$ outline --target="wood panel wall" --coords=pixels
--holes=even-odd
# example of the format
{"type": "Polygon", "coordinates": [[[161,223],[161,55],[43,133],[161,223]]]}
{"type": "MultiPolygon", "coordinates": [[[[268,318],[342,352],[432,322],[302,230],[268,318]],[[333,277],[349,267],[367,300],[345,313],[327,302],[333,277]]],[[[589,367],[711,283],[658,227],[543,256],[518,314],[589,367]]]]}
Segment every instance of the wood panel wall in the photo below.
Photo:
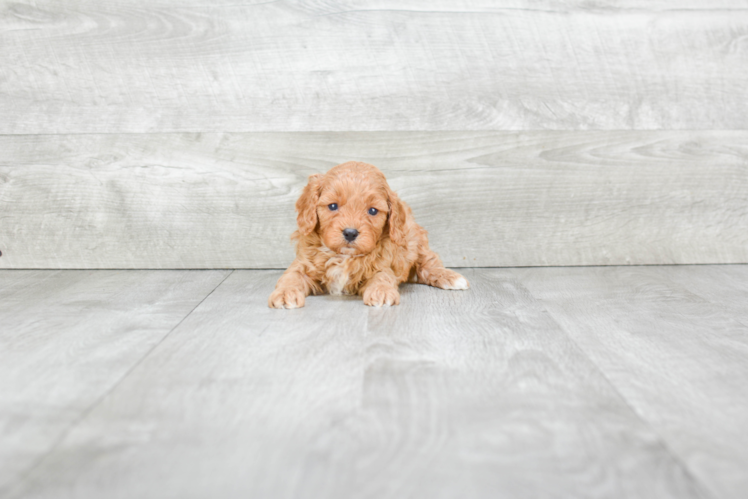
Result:
{"type": "Polygon", "coordinates": [[[624,1],[479,1],[244,1],[179,2],[172,0],[85,1],[41,0],[0,4],[0,268],[284,268],[292,258],[293,203],[308,175],[352,158],[378,164],[429,231],[433,245],[449,266],[505,266],[748,262],[748,0],[624,1]]]}

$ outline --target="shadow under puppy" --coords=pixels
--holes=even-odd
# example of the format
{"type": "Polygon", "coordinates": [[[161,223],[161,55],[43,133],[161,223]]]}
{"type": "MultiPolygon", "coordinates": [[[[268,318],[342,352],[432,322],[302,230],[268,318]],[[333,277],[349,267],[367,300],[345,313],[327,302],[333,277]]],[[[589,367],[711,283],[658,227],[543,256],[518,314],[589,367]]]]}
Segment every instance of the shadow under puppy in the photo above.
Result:
{"type": "Polygon", "coordinates": [[[298,229],[291,237],[297,240],[296,258],[279,280],[269,299],[269,306],[273,308],[291,308],[304,307],[306,295],[328,292],[332,294],[361,294],[365,304],[371,306],[394,305],[399,303],[398,284],[407,281],[421,283],[448,290],[463,290],[469,287],[468,281],[461,275],[444,267],[438,255],[429,249],[427,232],[415,222],[411,209],[390,188],[382,172],[372,165],[361,162],[346,162],[331,169],[324,175],[312,174],[296,204],[298,229]]]}

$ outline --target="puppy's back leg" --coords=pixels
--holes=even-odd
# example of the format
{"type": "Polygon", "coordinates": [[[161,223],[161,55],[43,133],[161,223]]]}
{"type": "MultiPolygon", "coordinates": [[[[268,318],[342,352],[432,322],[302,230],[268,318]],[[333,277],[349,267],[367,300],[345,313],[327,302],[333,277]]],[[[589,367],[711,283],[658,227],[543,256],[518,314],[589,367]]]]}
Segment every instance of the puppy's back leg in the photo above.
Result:
{"type": "Polygon", "coordinates": [[[447,290],[464,290],[469,288],[469,282],[460,274],[444,267],[438,255],[425,245],[419,251],[418,259],[416,263],[416,272],[419,283],[425,284],[447,290]]]}

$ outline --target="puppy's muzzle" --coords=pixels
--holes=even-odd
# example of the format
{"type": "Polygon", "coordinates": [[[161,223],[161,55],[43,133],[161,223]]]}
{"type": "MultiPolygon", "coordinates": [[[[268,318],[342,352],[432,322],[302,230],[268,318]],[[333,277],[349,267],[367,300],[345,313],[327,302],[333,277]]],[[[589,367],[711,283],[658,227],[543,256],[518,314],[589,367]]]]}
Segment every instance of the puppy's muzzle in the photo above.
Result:
{"type": "Polygon", "coordinates": [[[354,241],[357,237],[359,234],[358,230],[357,230],[353,228],[347,228],[343,230],[343,235],[346,241],[350,243],[354,241]]]}

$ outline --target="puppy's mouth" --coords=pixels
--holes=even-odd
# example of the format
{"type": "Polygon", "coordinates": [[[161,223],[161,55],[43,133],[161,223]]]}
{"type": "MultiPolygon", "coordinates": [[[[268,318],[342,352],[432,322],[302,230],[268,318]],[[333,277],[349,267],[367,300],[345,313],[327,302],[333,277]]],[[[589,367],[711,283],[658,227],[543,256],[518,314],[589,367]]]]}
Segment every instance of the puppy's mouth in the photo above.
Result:
{"type": "Polygon", "coordinates": [[[349,243],[339,248],[339,253],[345,255],[355,255],[359,254],[360,250],[354,245],[349,243]]]}
{"type": "Polygon", "coordinates": [[[363,253],[356,243],[347,243],[338,249],[338,253],[341,255],[347,255],[351,257],[357,257],[364,254],[363,253]]]}

